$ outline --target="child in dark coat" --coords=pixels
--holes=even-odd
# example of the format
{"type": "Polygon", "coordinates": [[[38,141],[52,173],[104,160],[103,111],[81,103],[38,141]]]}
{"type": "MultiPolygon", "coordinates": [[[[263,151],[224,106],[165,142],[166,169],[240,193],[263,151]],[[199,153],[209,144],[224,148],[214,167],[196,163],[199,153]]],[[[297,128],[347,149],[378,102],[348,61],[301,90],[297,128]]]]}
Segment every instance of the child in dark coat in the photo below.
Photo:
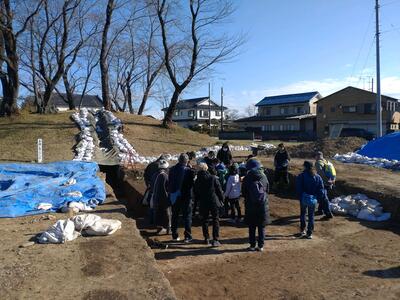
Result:
{"type": "Polygon", "coordinates": [[[250,159],[246,165],[248,172],[243,181],[242,187],[242,191],[245,201],[245,221],[248,225],[249,229],[249,240],[250,246],[247,250],[251,251],[263,251],[265,236],[265,227],[268,222],[269,214],[269,203],[268,199],[269,183],[267,178],[261,168],[262,167],[259,161],[255,159],[250,159]],[[258,232],[258,246],[256,249],[256,229],[258,232]]]}

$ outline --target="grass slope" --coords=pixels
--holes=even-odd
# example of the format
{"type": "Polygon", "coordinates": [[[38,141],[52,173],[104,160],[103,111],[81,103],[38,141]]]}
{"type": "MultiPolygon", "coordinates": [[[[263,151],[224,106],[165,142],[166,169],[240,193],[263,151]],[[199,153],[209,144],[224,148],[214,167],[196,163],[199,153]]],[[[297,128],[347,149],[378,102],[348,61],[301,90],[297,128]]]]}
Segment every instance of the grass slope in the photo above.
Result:
{"type": "Polygon", "coordinates": [[[22,112],[20,116],[9,118],[0,118],[0,161],[19,161],[26,162],[35,161],[37,157],[36,148],[37,150],[37,138],[43,138],[43,158],[45,162],[64,160],[70,160],[74,156],[72,148],[75,144],[75,136],[80,132],[70,118],[71,113],[62,113],[51,115],[45,115],[31,114],[27,112],[22,112]]]}
{"type": "MultiPolygon", "coordinates": [[[[35,161],[37,157],[36,150],[37,139],[42,137],[44,150],[44,161],[46,162],[72,159],[74,155],[73,148],[76,142],[75,138],[80,131],[70,118],[72,112],[68,112],[48,115],[31,114],[27,112],[22,112],[20,116],[9,118],[0,118],[0,161],[15,161],[28,162],[35,161]]],[[[191,150],[197,150],[202,147],[215,144],[216,140],[206,135],[197,133],[174,125],[171,129],[165,129],[160,126],[160,121],[149,117],[133,115],[122,113],[116,113],[116,116],[120,118],[124,124],[124,135],[141,155],[158,155],[162,153],[178,153],[191,150]]]]}

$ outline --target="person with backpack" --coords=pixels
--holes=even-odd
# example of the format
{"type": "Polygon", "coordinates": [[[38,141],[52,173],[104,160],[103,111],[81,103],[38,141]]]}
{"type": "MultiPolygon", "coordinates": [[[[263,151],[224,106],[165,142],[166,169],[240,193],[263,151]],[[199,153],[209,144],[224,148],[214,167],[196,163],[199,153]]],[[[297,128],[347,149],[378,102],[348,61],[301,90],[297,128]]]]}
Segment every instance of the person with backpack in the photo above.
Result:
{"type": "Polygon", "coordinates": [[[318,175],[312,162],[306,161],[303,163],[304,169],[302,173],[296,177],[296,190],[300,203],[300,236],[308,239],[312,239],[312,235],[314,228],[314,217],[315,207],[319,199],[325,197],[325,190],[323,184],[322,178],[318,175]],[[308,219],[307,232],[306,230],[306,214],[308,215],[308,219]]]}
{"type": "Polygon", "coordinates": [[[262,166],[260,162],[253,158],[246,163],[246,167],[248,172],[243,180],[242,189],[242,195],[244,196],[245,206],[245,222],[247,223],[249,230],[249,240],[250,246],[247,250],[251,251],[264,251],[265,231],[265,227],[268,223],[269,215],[269,203],[268,199],[269,183],[267,178],[262,170],[262,166]],[[258,246],[256,249],[256,229],[258,232],[258,238],[257,240],[258,246]]]}
{"type": "Polygon", "coordinates": [[[229,203],[231,212],[230,216],[231,220],[235,222],[239,224],[242,217],[240,205],[239,201],[241,193],[241,185],[240,178],[238,172],[238,164],[234,164],[230,166],[224,196],[225,200],[229,203]],[[236,210],[237,212],[237,219],[236,216],[236,210]]]}
{"type": "Polygon", "coordinates": [[[290,156],[283,143],[278,144],[278,150],[275,155],[274,160],[275,171],[274,178],[274,184],[276,188],[283,181],[286,186],[290,185],[289,184],[289,178],[288,169],[290,160],[290,156]]]}
{"type": "MultiPolygon", "coordinates": [[[[142,204],[145,206],[149,206],[149,203],[152,196],[151,191],[151,184],[153,176],[159,171],[159,163],[161,160],[165,160],[165,156],[161,155],[158,159],[154,161],[147,165],[144,172],[144,179],[146,187],[146,190],[143,197],[142,204]]],[[[153,209],[149,207],[148,210],[148,214],[149,222],[152,226],[154,223],[154,213],[153,209]]]]}
{"type": "Polygon", "coordinates": [[[325,197],[320,200],[318,207],[317,215],[325,214],[325,218],[328,219],[332,218],[333,216],[330,209],[328,191],[332,190],[335,183],[336,177],[336,171],[334,165],[329,161],[325,159],[322,152],[316,152],[316,158],[315,167],[318,175],[320,175],[323,181],[325,190],[325,197]]]}
{"type": "Polygon", "coordinates": [[[158,170],[153,176],[151,184],[152,190],[152,196],[150,202],[150,207],[154,210],[155,220],[155,224],[157,227],[157,234],[161,235],[164,234],[169,234],[171,229],[171,207],[169,199],[168,190],[168,175],[167,171],[169,166],[168,162],[165,160],[160,160],[158,163],[158,170]]]}
{"type": "Polygon", "coordinates": [[[199,170],[197,173],[197,177],[194,184],[194,196],[197,200],[199,204],[199,208],[202,224],[202,228],[205,244],[210,245],[209,226],[209,219],[210,213],[212,220],[212,233],[213,239],[211,242],[212,247],[217,247],[221,245],[219,241],[219,211],[222,206],[223,208],[223,192],[217,177],[209,173],[207,163],[199,163],[199,170]]]}
{"type": "Polygon", "coordinates": [[[217,155],[217,159],[221,162],[226,166],[230,166],[232,161],[232,154],[227,142],[225,142],[222,146],[222,148],[218,151],[217,155]]]}
{"type": "MultiPolygon", "coordinates": [[[[215,168],[216,173],[216,177],[217,175],[221,187],[223,191],[225,191],[226,185],[226,179],[228,172],[227,168],[225,167],[224,163],[219,161],[215,168]]],[[[220,216],[224,218],[228,216],[229,207],[229,203],[226,198],[225,200],[224,198],[224,210],[222,215],[220,216]]],[[[211,168],[208,170],[210,171],[213,169],[211,168]]]]}

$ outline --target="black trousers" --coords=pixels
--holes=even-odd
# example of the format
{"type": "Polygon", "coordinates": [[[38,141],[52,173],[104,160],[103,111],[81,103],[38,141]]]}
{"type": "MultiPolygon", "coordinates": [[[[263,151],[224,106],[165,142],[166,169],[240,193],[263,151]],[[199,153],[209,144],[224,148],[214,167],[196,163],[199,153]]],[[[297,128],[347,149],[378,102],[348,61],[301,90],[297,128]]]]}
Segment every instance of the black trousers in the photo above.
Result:
{"type": "Polygon", "coordinates": [[[288,169],[286,168],[284,169],[276,169],[274,175],[274,182],[276,183],[280,183],[282,180],[285,184],[289,184],[289,176],[288,169]]]}
{"type": "Polygon", "coordinates": [[[192,238],[191,230],[192,220],[192,203],[191,199],[185,199],[179,198],[176,202],[172,207],[172,225],[171,223],[172,238],[176,239],[179,235],[178,232],[179,218],[181,213],[182,213],[184,221],[184,228],[185,226],[184,236],[185,238],[190,239],[192,238]]]}
{"type": "Polygon", "coordinates": [[[229,199],[229,201],[231,212],[230,216],[233,220],[236,216],[236,211],[237,213],[237,217],[240,218],[242,217],[240,205],[239,200],[239,198],[234,198],[236,199],[229,199]]]}
{"type": "Polygon", "coordinates": [[[209,233],[209,218],[211,214],[212,224],[212,230],[213,240],[218,240],[219,238],[219,208],[215,205],[209,205],[207,206],[200,207],[200,212],[202,223],[202,227],[203,235],[205,239],[209,239],[210,238],[209,233]]]}

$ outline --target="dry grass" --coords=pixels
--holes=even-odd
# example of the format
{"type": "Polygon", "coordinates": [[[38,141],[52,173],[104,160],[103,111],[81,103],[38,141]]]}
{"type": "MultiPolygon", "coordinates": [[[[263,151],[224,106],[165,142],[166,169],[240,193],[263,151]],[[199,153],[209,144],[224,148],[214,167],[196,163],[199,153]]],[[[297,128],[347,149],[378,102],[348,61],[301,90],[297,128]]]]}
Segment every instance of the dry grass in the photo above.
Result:
{"type": "Polygon", "coordinates": [[[70,118],[71,113],[62,113],[51,115],[45,115],[31,114],[27,112],[23,112],[20,116],[9,118],[0,118],[0,161],[35,161],[37,157],[36,151],[38,138],[43,138],[44,161],[50,161],[69,160],[73,158],[73,153],[72,148],[75,143],[75,136],[80,132],[70,118]]]}
{"type": "MultiPolygon", "coordinates": [[[[17,161],[26,162],[35,161],[37,157],[36,150],[37,139],[42,137],[44,148],[44,161],[48,162],[52,161],[69,160],[74,157],[73,148],[76,142],[75,138],[79,131],[76,126],[70,118],[72,112],[68,112],[48,115],[31,114],[27,112],[23,112],[20,116],[9,118],[0,118],[0,161],[17,161]]],[[[158,155],[162,153],[178,153],[193,150],[197,150],[202,147],[216,144],[215,139],[203,134],[198,133],[176,126],[170,129],[165,129],[160,126],[160,121],[149,117],[133,115],[122,113],[115,113],[124,122],[124,135],[141,155],[158,155]]]]}
{"type": "Polygon", "coordinates": [[[195,150],[205,146],[214,145],[217,141],[216,139],[212,138],[207,135],[198,133],[178,126],[174,126],[170,129],[161,128],[161,121],[149,117],[133,115],[121,113],[114,114],[124,122],[124,135],[136,150],[142,155],[158,155],[162,153],[177,153],[195,150]]]}

